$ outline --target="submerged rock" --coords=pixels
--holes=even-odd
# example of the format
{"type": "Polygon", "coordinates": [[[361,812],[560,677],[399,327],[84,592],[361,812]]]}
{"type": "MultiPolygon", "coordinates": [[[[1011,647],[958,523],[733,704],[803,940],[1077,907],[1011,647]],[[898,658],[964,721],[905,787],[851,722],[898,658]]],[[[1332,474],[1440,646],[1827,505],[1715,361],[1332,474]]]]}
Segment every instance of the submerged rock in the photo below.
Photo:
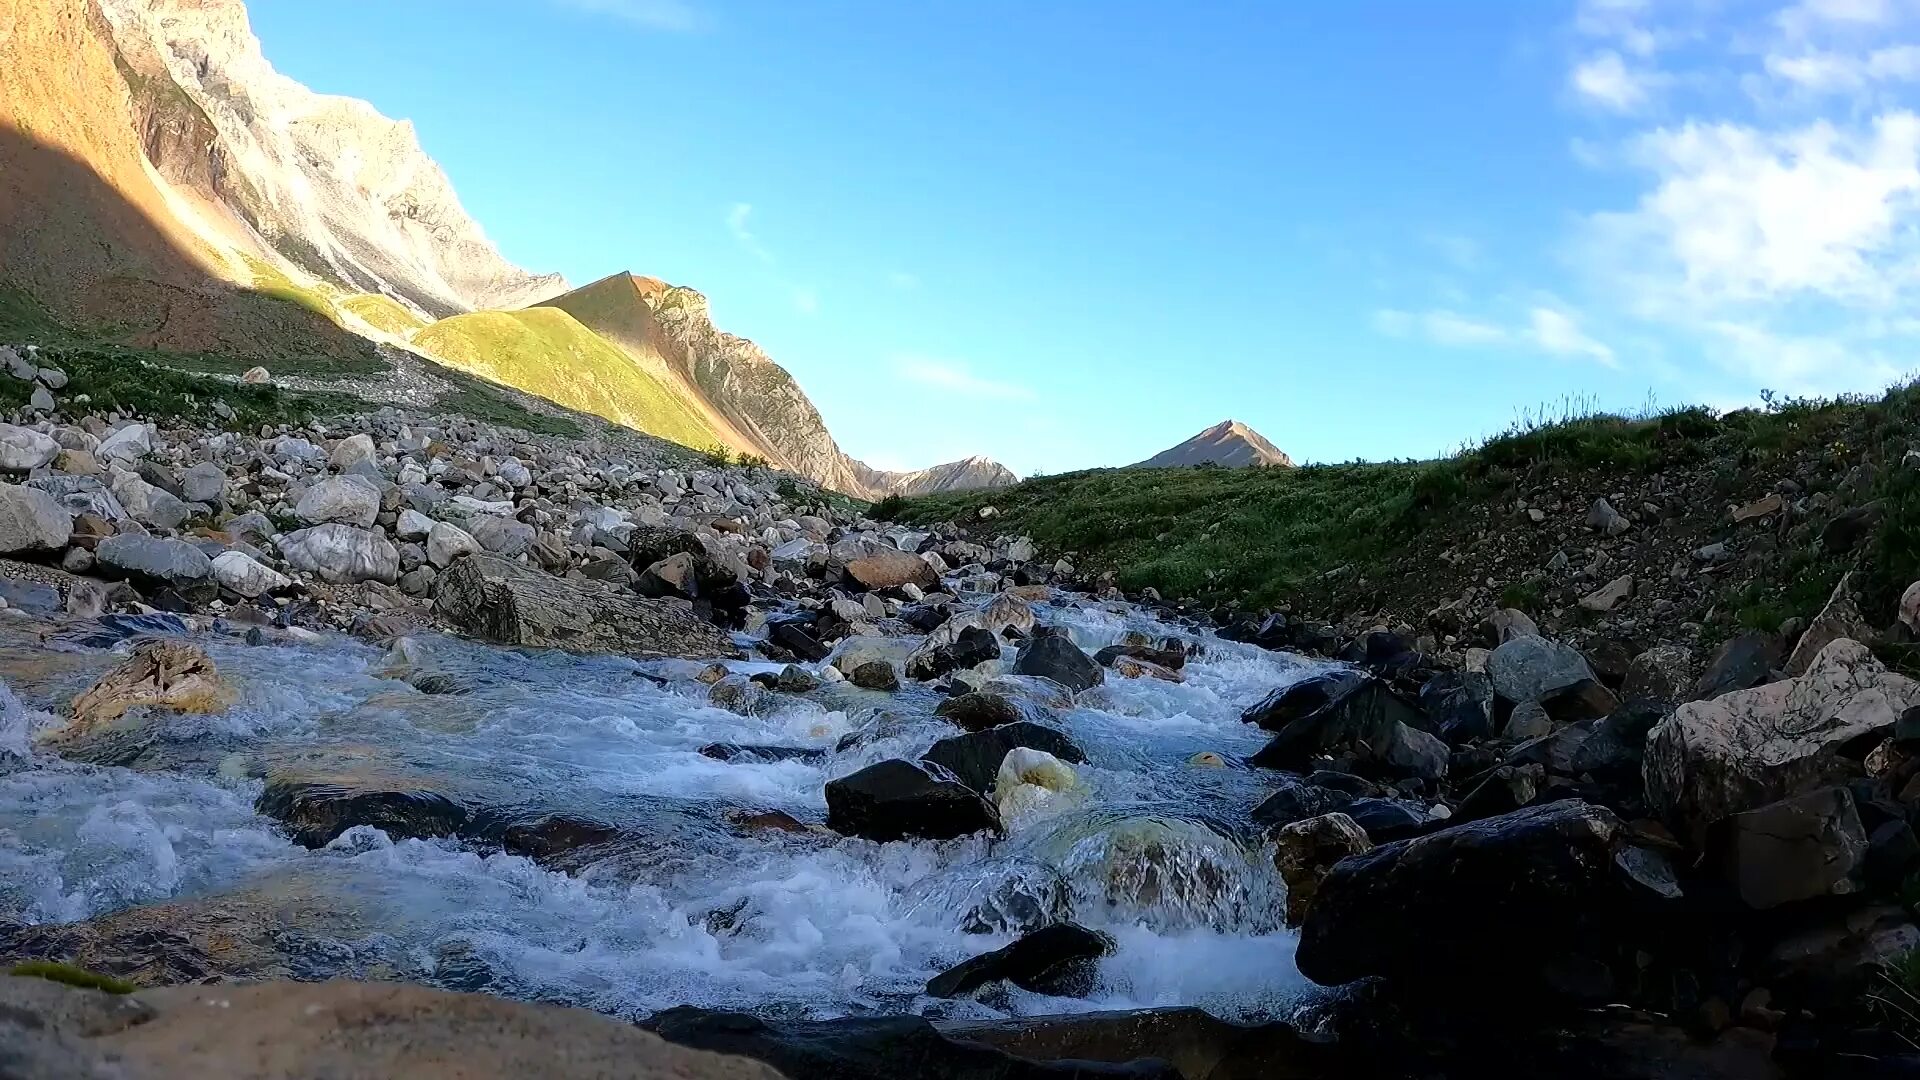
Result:
{"type": "Polygon", "coordinates": [[[827,826],[837,832],[881,842],[911,838],[943,840],[985,831],[1000,833],[1001,825],[997,810],[978,792],[939,770],[892,758],[826,784],[827,826]]]}
{"type": "Polygon", "coordinates": [[[1163,1062],[1147,1059],[1119,1064],[1065,1059],[1042,1061],[1025,1059],[984,1044],[945,1035],[929,1021],[917,1016],[851,1017],[827,1021],[770,1021],[745,1013],[679,1007],[658,1013],[640,1025],[674,1043],[753,1058],[778,1068],[789,1077],[823,1080],[976,1080],[1181,1080],[1181,1073],[1163,1062]]]}
{"type": "Polygon", "coordinates": [[[295,841],[309,848],[323,847],[351,828],[363,825],[378,828],[394,839],[459,836],[471,830],[475,818],[468,807],[435,789],[422,779],[383,783],[378,780],[306,779],[295,777],[271,777],[255,803],[256,811],[286,825],[295,841]]]}
{"type": "Polygon", "coordinates": [[[192,713],[215,712],[228,706],[233,695],[220,677],[212,660],[200,646],[178,639],[156,639],[142,643],[126,661],[100,679],[71,702],[71,723],[47,733],[46,738],[64,740],[79,737],[114,721],[134,707],[147,706],[192,713]]]}
{"type": "Polygon", "coordinates": [[[969,994],[993,982],[1005,981],[1029,992],[1054,996],[1080,997],[1090,993],[1096,981],[1098,960],[1112,953],[1115,944],[1109,936],[1071,923],[1060,923],[1030,932],[1005,947],[968,959],[929,981],[925,990],[929,997],[951,998],[969,994]]]}
{"type": "Polygon", "coordinates": [[[935,715],[946,720],[967,731],[981,731],[1022,720],[1025,714],[1012,699],[1002,694],[984,691],[972,691],[945,700],[935,709],[935,715]]]}

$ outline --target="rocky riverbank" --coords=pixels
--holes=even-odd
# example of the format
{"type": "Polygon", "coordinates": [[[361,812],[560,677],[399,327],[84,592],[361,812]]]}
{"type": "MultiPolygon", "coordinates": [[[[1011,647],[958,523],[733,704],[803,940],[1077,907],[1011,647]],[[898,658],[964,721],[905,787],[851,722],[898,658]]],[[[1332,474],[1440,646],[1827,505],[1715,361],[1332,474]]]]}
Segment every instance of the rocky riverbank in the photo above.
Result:
{"type": "MultiPolygon", "coordinates": [[[[1543,1075],[1808,1076],[1837,1061],[1909,1067],[1913,875],[1920,866],[1920,685],[1887,669],[1858,641],[1907,633],[1920,609],[1867,613],[1849,582],[1794,636],[1746,634],[1705,655],[1672,644],[1631,653],[1590,635],[1576,650],[1510,609],[1464,612],[1449,635],[1282,616],[1221,627],[1126,597],[986,520],[909,529],[765,471],[678,468],[613,447],[392,410],[244,433],[91,414],[23,356],[13,373],[37,384],[34,408],[0,429],[3,631],[42,650],[8,651],[9,680],[28,705],[0,759],[46,803],[61,786],[183,776],[273,863],[271,875],[115,884],[104,899],[0,893],[0,959],[67,961],[147,986],[254,978],[417,977],[443,986],[594,1003],[683,1044],[756,1058],[792,1076],[959,1076],[1543,1075]],[[670,901],[663,927],[769,963],[789,963],[801,923],[768,884],[782,875],[895,875],[873,920],[908,907],[954,925],[899,973],[897,940],[843,962],[854,1019],[737,1010],[638,1011],[594,980],[540,992],[470,932],[387,950],[400,900],[326,878],[400,860],[639,901],[749,861],[781,858],[725,898],[670,901]],[[1225,1025],[1194,1009],[1058,1015],[1106,1001],[1115,972],[1221,939],[1242,952],[1289,940],[1297,926],[1299,984],[1283,952],[1264,982],[1283,991],[1225,1025]],[[729,719],[728,736],[599,774],[596,765],[697,715],[729,719]],[[650,712],[551,765],[560,720],[593,724],[640,695],[650,712]],[[698,759],[698,783],[632,796],[635,768],[671,773],[698,759]],[[1200,710],[1245,714],[1233,735],[1195,719],[1200,710]]],[[[76,835],[86,843],[129,823],[103,804],[76,835]]],[[[21,817],[0,857],[44,857],[21,817]]],[[[614,1055],[626,1034],[585,1037],[614,1055]]]]}

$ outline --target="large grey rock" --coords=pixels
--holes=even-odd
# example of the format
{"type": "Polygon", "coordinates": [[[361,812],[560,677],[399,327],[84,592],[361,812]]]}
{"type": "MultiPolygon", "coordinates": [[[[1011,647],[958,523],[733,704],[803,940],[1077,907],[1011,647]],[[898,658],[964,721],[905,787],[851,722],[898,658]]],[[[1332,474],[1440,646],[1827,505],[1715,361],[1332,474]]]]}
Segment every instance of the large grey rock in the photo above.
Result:
{"type": "Polygon", "coordinates": [[[151,430],[145,423],[128,423],[104,438],[95,452],[98,457],[105,459],[115,459],[125,462],[132,462],[146,456],[152,451],[151,430]]]}
{"type": "Polygon", "coordinates": [[[329,457],[329,462],[335,469],[344,471],[358,464],[378,462],[377,448],[371,436],[364,433],[357,433],[337,442],[329,457]]]}
{"type": "Polygon", "coordinates": [[[9,424],[0,424],[0,471],[25,472],[50,464],[61,450],[59,443],[49,436],[33,430],[9,424]]]}
{"type": "Polygon", "coordinates": [[[428,561],[438,568],[443,569],[459,558],[482,550],[481,546],[472,535],[456,526],[445,522],[434,522],[427,533],[425,544],[428,561]]]}
{"type": "Polygon", "coordinates": [[[167,491],[148,482],[132,472],[117,472],[112,476],[111,490],[130,517],[148,526],[163,529],[178,529],[190,516],[191,512],[186,503],[167,491]]]}
{"type": "Polygon", "coordinates": [[[56,474],[31,478],[25,482],[25,486],[44,491],[56,499],[71,517],[88,512],[109,522],[120,521],[128,516],[124,506],[104,483],[92,476],[65,475],[56,474]]]}
{"type": "Polygon", "coordinates": [[[303,521],[315,524],[340,523],[366,528],[372,526],[380,511],[380,494],[375,486],[359,476],[335,476],[326,478],[308,488],[295,506],[295,514],[303,521]]]}
{"type": "Polygon", "coordinates": [[[1886,670],[1863,644],[1842,638],[1823,648],[1804,676],[1684,704],[1648,734],[1643,770],[1648,802],[1679,834],[1701,842],[1712,825],[1729,816],[1821,787],[1852,774],[1858,767],[1839,752],[1863,738],[1891,731],[1903,711],[1920,703],[1920,683],[1886,670]]]}
{"type": "Polygon", "coordinates": [[[182,476],[182,495],[186,501],[216,505],[224,501],[227,479],[225,471],[212,462],[200,462],[188,469],[182,476]]]}
{"type": "Polygon", "coordinates": [[[0,484],[0,554],[12,555],[21,553],[58,550],[65,547],[71,537],[72,520],[58,501],[44,491],[31,487],[0,484]]]}
{"type": "Polygon", "coordinates": [[[1868,839],[1849,789],[1834,785],[1731,816],[1725,823],[1723,860],[1727,876],[1742,900],[1750,907],[1762,910],[1823,896],[1858,892],[1867,857],[1868,839]]]}
{"type": "Polygon", "coordinates": [[[204,580],[212,574],[211,559],[195,545],[176,539],[123,534],[103,539],[94,551],[98,563],[126,574],[179,583],[190,583],[204,580]]]}
{"type": "Polygon", "coordinates": [[[927,589],[938,587],[938,576],[929,564],[918,556],[893,549],[880,549],[852,559],[846,565],[846,576],[865,590],[883,590],[911,584],[927,589]]]}
{"type": "Polygon", "coordinates": [[[1848,572],[1842,576],[1826,603],[1797,641],[1786,662],[1785,669],[1788,676],[1798,676],[1806,673],[1822,650],[1836,640],[1845,639],[1870,643],[1876,635],[1858,609],[1855,599],[1855,572],[1848,572]]]}
{"type": "Polygon", "coordinates": [[[1590,717],[1601,717],[1611,712],[1617,703],[1577,649],[1524,633],[1486,656],[1486,675],[1494,677],[1494,693],[1512,702],[1575,700],[1590,717]]]}
{"type": "Polygon", "coordinates": [[[1687,698],[1695,680],[1692,653],[1683,645],[1664,645],[1648,649],[1635,656],[1629,664],[1621,689],[1621,697],[1629,701],[1641,699],[1670,703],[1677,703],[1687,698]]]}
{"type": "Polygon", "coordinates": [[[588,653],[700,658],[736,656],[739,652],[728,637],[712,625],[671,604],[608,588],[595,582],[561,579],[488,554],[474,554],[455,562],[435,580],[434,610],[469,633],[502,644],[553,647],[588,653]]]}
{"type": "Polygon", "coordinates": [[[288,564],[330,583],[349,584],[372,580],[394,585],[399,575],[399,552],[381,533],[340,523],[328,523],[282,535],[275,540],[288,564]]]}
{"type": "Polygon", "coordinates": [[[531,548],[537,535],[536,527],[512,518],[492,516],[477,516],[470,521],[472,537],[486,550],[494,554],[509,557],[524,553],[531,548]]]}
{"type": "Polygon", "coordinates": [[[244,597],[253,598],[288,587],[291,583],[290,579],[242,552],[227,551],[213,558],[211,564],[214,577],[224,587],[244,597]]]}

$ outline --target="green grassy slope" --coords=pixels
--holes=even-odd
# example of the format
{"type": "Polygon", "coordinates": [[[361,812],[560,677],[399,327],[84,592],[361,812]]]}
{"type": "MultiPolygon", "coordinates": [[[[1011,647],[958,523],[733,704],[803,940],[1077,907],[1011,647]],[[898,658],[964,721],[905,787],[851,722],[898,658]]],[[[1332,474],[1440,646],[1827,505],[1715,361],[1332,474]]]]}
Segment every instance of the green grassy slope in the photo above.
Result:
{"type": "Polygon", "coordinates": [[[1157,588],[1164,596],[1256,607],[1293,603],[1323,611],[1351,598],[1354,582],[1372,582],[1371,595],[1428,590],[1436,603],[1466,584],[1439,557],[1444,551],[1493,544],[1515,527],[1514,497],[1551,487],[1592,494],[1646,489],[1658,473],[1667,489],[1707,492],[1672,528],[1707,531],[1725,524],[1725,508],[1758,496],[1786,478],[1815,476],[1835,494],[1813,523],[1779,539],[1757,579],[1722,599],[1723,618],[1770,629],[1784,617],[1812,615],[1841,571],[1855,565],[1867,571],[1877,603],[1885,604],[1920,573],[1920,470],[1903,463],[1907,450],[1920,447],[1920,387],[1902,386],[1877,399],[1776,402],[1772,408],[1717,414],[1687,408],[1638,417],[1580,416],[1515,429],[1449,458],[1434,461],[1313,465],[1292,469],[1111,469],[1035,478],[1008,489],[922,497],[889,506],[889,516],[916,522],[956,519],[987,533],[1030,534],[1048,553],[1071,553],[1082,572],[1115,571],[1123,589],[1157,588]],[[1869,543],[1844,559],[1823,548],[1817,525],[1848,505],[1870,505],[1878,517],[1869,543]],[[981,523],[976,512],[990,504],[1000,516],[981,523]]]}
{"type": "Polygon", "coordinates": [[[536,307],[514,312],[477,312],[439,321],[419,332],[412,343],[453,367],[695,449],[706,450],[724,443],[711,426],[668,385],[642,369],[620,350],[564,312],[551,308],[536,307]]]}
{"type": "Polygon", "coordinates": [[[340,307],[377,329],[401,338],[406,338],[427,325],[426,321],[388,296],[377,294],[353,294],[340,301],[340,307]]]}

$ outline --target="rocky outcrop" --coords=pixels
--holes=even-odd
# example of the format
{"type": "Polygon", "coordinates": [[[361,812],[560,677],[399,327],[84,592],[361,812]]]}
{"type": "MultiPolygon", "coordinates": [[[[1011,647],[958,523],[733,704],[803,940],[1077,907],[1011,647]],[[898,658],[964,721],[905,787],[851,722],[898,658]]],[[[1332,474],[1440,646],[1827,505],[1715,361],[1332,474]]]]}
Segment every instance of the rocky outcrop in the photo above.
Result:
{"type": "Polygon", "coordinates": [[[919,470],[895,471],[875,469],[857,460],[849,459],[847,464],[869,498],[892,494],[915,496],[1006,487],[1018,482],[1019,477],[1003,465],[987,457],[974,456],[919,470]]]}
{"type": "Polygon", "coordinates": [[[271,982],[213,987],[182,986],[121,996],[29,977],[0,977],[0,1034],[10,1077],[163,1080],[218,1076],[281,1080],[321,1076],[378,1076],[489,1080],[561,1074],[582,1078],[669,1076],[690,1080],[778,1080],[780,1073],[759,1062],[679,1046],[626,1024],[586,1010],[514,1002],[481,994],[459,994],[402,984],[337,981],[322,983],[271,982]]]}
{"type": "Polygon", "coordinates": [[[1724,818],[1858,774],[1860,764],[1845,752],[1862,740],[1890,733],[1904,710],[1920,704],[1920,683],[1886,670],[1863,644],[1840,638],[1824,647],[1801,677],[1685,704],[1651,731],[1647,739],[1644,773],[1648,801],[1680,834],[1701,841],[1709,828],[1724,818]]]}
{"type": "Polygon", "coordinates": [[[1234,420],[1226,420],[1134,466],[1138,468],[1165,468],[1207,465],[1235,468],[1258,466],[1290,467],[1293,463],[1289,456],[1248,426],[1234,420]]]}

